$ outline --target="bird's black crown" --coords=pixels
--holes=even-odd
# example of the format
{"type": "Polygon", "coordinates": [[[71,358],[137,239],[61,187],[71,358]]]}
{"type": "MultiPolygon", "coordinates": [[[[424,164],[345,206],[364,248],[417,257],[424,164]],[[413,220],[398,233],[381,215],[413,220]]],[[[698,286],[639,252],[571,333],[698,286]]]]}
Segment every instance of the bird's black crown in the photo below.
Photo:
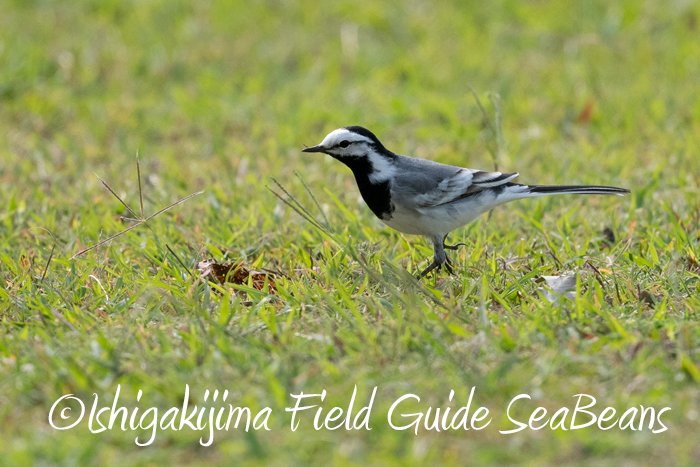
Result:
{"type": "Polygon", "coordinates": [[[367,129],[363,127],[359,126],[348,126],[343,128],[347,130],[368,138],[372,140],[376,148],[381,152],[387,151],[386,150],[383,145],[373,133],[367,129]]]}

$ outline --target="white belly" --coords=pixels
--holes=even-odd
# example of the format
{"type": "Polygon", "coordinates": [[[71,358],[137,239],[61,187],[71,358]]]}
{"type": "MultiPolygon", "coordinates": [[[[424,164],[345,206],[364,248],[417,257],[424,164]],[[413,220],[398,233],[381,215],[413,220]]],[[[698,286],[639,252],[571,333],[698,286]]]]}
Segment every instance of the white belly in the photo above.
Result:
{"type": "Polygon", "coordinates": [[[402,233],[417,235],[431,235],[432,229],[431,229],[429,220],[423,215],[417,212],[409,212],[398,207],[397,206],[390,219],[381,219],[384,224],[402,233]]]}
{"type": "Polygon", "coordinates": [[[464,201],[441,206],[425,208],[409,208],[396,204],[391,219],[381,221],[386,225],[402,233],[429,236],[443,236],[460,227],[472,222],[501,203],[496,203],[494,197],[484,195],[464,199],[464,201]]]}

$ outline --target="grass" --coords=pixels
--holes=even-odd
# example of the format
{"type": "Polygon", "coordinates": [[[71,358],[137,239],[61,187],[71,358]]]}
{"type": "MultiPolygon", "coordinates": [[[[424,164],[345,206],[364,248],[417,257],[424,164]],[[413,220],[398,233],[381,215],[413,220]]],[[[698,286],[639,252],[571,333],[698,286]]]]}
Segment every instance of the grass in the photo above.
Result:
{"type": "Polygon", "coordinates": [[[539,465],[697,465],[700,407],[699,250],[700,182],[700,103],[695,82],[700,70],[697,2],[456,2],[339,2],[321,7],[314,1],[0,1],[0,269],[0,462],[4,465],[539,465]],[[417,283],[408,276],[425,266],[433,250],[426,241],[385,229],[361,201],[349,170],[325,156],[302,154],[303,144],[317,144],[329,130],[354,123],[369,127],[393,151],[475,168],[519,171],[523,183],[602,184],[631,188],[631,197],[564,197],[511,203],[450,236],[469,245],[453,255],[457,274],[417,283]],[[153,445],[142,449],[133,444],[137,433],[115,430],[91,435],[85,421],[72,430],[56,431],[46,423],[50,407],[63,394],[74,394],[91,406],[95,392],[104,406],[120,384],[123,405],[134,408],[137,391],[143,391],[141,408],[180,406],[186,383],[198,405],[205,390],[228,389],[233,406],[271,407],[270,431],[220,431],[209,448],[199,446],[200,432],[160,431],[153,445]],[[603,407],[668,406],[666,432],[603,430],[497,432],[510,428],[505,409],[514,396],[528,392],[534,399],[513,409],[522,420],[539,404],[550,411],[575,406],[573,394],[593,394],[598,415],[603,407]],[[422,397],[411,409],[445,406],[451,389],[455,390],[453,408],[465,403],[473,386],[476,404],[490,408],[492,424],[482,431],[393,431],[385,421],[391,402],[409,392],[422,397]],[[369,431],[314,430],[307,411],[296,433],[289,429],[290,394],[328,392],[323,407],[346,406],[356,384],[362,405],[378,385],[369,431]],[[278,271],[274,290],[203,281],[195,267],[204,258],[278,271]],[[73,259],[73,255],[129,227],[131,214],[93,175],[98,174],[126,204],[150,213],[203,189],[204,193],[73,259]],[[543,298],[541,277],[577,273],[576,297],[554,303],[543,298]],[[271,176],[320,224],[314,225],[270,193],[271,176]],[[140,154],[142,187],[134,159],[140,154]]]}

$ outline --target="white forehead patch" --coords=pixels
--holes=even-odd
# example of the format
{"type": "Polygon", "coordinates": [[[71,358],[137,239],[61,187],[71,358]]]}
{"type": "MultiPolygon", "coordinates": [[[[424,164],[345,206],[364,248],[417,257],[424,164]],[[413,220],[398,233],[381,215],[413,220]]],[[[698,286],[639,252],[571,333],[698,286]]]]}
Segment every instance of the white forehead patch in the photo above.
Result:
{"type": "Polygon", "coordinates": [[[325,148],[331,148],[336,146],[341,142],[345,140],[349,142],[357,142],[359,141],[371,143],[373,142],[371,139],[348,130],[344,128],[340,128],[333,131],[326,136],[320,145],[325,148]]]}

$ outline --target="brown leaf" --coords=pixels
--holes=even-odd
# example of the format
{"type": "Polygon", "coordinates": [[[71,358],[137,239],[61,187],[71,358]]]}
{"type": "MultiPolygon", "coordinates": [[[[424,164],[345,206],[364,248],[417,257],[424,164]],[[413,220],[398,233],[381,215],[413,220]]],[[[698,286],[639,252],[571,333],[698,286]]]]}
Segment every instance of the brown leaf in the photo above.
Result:
{"type": "Polygon", "coordinates": [[[253,287],[258,290],[264,290],[266,281],[268,285],[270,293],[275,293],[276,289],[275,282],[272,274],[247,269],[241,262],[237,262],[224,264],[211,260],[200,261],[197,268],[200,272],[202,278],[208,278],[210,281],[212,276],[221,284],[230,283],[238,285],[248,285],[249,278],[253,278],[251,282],[253,287]]]}

